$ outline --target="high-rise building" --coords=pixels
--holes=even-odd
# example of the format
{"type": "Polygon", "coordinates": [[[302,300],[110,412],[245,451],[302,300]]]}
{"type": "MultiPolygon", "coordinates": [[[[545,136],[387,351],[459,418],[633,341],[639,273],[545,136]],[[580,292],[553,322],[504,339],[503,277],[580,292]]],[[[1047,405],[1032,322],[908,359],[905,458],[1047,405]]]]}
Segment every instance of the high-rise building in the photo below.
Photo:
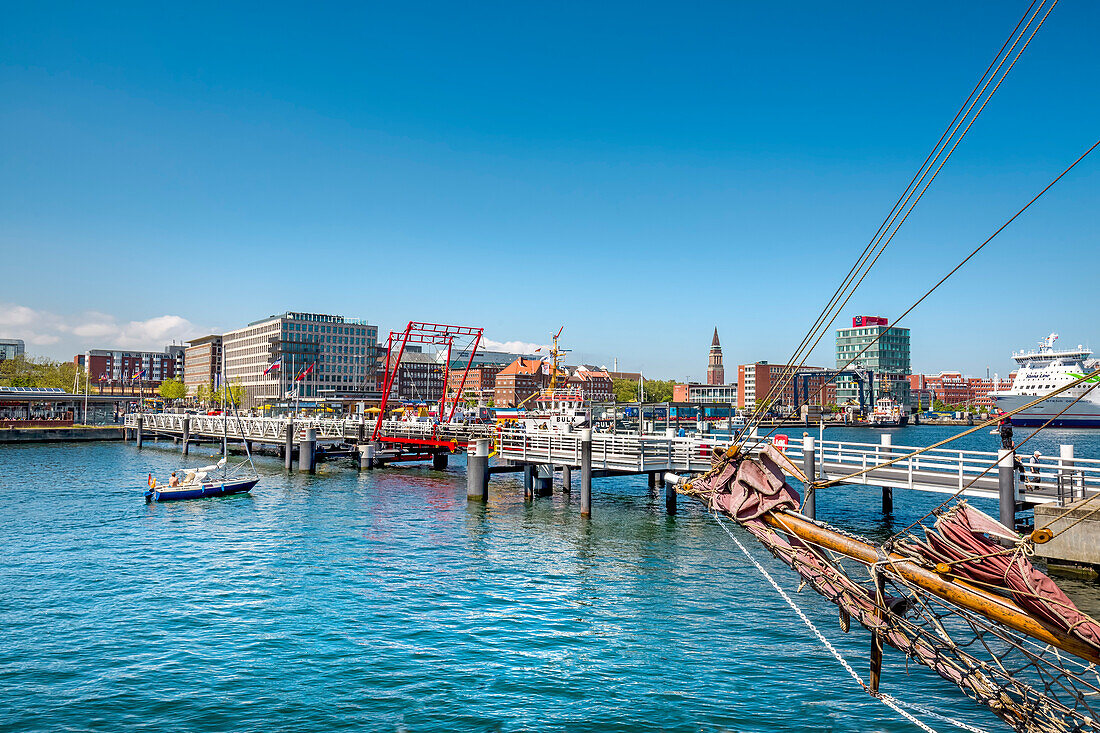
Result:
{"type": "MultiPolygon", "coordinates": [[[[838,329],[836,333],[836,366],[840,369],[855,357],[854,365],[874,372],[875,390],[874,399],[884,396],[890,396],[902,405],[908,405],[910,385],[908,378],[911,370],[910,353],[910,330],[906,328],[889,327],[887,319],[873,316],[854,316],[851,328],[838,329]]],[[[852,377],[842,375],[837,377],[837,402],[842,405],[858,399],[858,386],[852,377]]]]}
{"type": "Polygon", "coordinates": [[[723,362],[722,349],[719,339],[717,327],[715,327],[708,359],[707,380],[707,385],[721,385],[725,383],[725,378],[723,362]]]}
{"type": "Polygon", "coordinates": [[[25,342],[21,339],[0,339],[0,362],[8,359],[12,359],[25,354],[25,342]]]}
{"type": "Polygon", "coordinates": [[[239,382],[245,389],[244,408],[285,400],[288,393],[297,388],[300,399],[372,392],[376,389],[378,368],[377,327],[362,321],[346,319],[342,316],[310,313],[287,312],[256,321],[243,328],[228,332],[222,336],[226,377],[231,384],[239,382]],[[266,372],[278,360],[279,367],[266,372]]]}

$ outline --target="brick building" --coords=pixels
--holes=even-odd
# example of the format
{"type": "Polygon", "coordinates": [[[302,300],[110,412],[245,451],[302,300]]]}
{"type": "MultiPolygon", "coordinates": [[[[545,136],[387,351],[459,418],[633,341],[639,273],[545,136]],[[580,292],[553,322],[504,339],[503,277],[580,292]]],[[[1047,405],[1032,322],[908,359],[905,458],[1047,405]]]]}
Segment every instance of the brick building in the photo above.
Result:
{"type": "Polygon", "coordinates": [[[582,365],[573,369],[567,380],[567,386],[578,391],[585,400],[592,402],[609,402],[614,400],[613,383],[611,376],[607,371],[593,366],[582,365]]]}
{"type": "MultiPolygon", "coordinates": [[[[959,372],[942,372],[937,375],[912,374],[907,377],[911,390],[920,390],[921,405],[930,407],[933,398],[953,407],[964,408],[974,407],[979,410],[991,410],[994,406],[989,393],[998,389],[995,380],[964,376],[959,372]]],[[[1007,387],[1015,376],[1014,372],[1001,387],[1007,387]]]]}
{"type": "Polygon", "coordinates": [[[468,374],[464,386],[462,382],[464,364],[457,368],[453,367],[448,378],[448,395],[454,395],[462,384],[463,398],[465,400],[475,400],[480,404],[488,404],[489,400],[494,400],[494,393],[496,377],[505,367],[505,365],[493,364],[485,364],[471,368],[468,374]]]}
{"type": "MultiPolygon", "coordinates": [[[[758,403],[768,398],[773,386],[786,381],[784,388],[770,398],[772,406],[795,409],[799,404],[795,390],[795,378],[784,379],[790,366],[786,364],[769,364],[766,360],[750,364],[738,365],[737,396],[737,407],[744,409],[755,409],[758,403]]],[[[809,404],[823,406],[835,402],[835,386],[826,383],[824,376],[813,373],[823,371],[823,367],[809,366],[794,367],[795,374],[806,375],[809,404]]]]}
{"type": "Polygon", "coordinates": [[[89,384],[100,394],[131,395],[153,392],[164,381],[177,376],[177,359],[166,351],[155,352],[92,349],[83,354],[75,356],[73,362],[78,368],[85,367],[88,371],[89,384]]]}
{"type": "Polygon", "coordinates": [[[496,376],[494,391],[494,404],[498,407],[515,407],[548,385],[549,376],[542,360],[520,357],[499,372],[496,376]]]}
{"type": "Polygon", "coordinates": [[[725,375],[723,362],[722,349],[719,339],[717,327],[715,327],[708,358],[707,381],[707,385],[723,385],[725,382],[725,375]]]}

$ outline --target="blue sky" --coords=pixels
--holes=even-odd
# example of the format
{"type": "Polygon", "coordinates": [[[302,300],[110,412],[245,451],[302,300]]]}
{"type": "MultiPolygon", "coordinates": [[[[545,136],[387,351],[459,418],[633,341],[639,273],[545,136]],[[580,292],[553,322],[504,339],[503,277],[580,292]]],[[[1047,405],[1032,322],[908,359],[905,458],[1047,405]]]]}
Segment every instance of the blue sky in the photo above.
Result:
{"type": "MultiPolygon", "coordinates": [[[[719,327],[728,363],[785,360],[1018,19],[1028,3],[680,3],[251,5],[196,4],[7,4],[0,23],[0,336],[25,337],[30,351],[65,359],[89,346],[141,346],[232,327],[285,309],[340,313],[396,329],[411,319],[483,326],[491,340],[544,343],[560,326],[577,359],[644,370],[650,377],[701,378],[713,326],[719,327]]],[[[1100,5],[1065,0],[1058,6],[846,311],[893,317],[1097,139],[1100,5]]],[[[1099,158],[1086,161],[912,316],[914,370],[1009,371],[1009,353],[1051,332],[1100,348],[1095,320],[1099,158]]],[[[832,362],[832,338],[826,338],[811,362],[832,362]]]]}

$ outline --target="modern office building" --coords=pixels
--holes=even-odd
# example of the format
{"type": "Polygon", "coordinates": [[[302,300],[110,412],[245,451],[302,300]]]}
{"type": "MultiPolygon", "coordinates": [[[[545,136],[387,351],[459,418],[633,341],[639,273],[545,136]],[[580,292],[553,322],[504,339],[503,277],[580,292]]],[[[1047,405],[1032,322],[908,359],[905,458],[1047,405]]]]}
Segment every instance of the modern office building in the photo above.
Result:
{"type": "Polygon", "coordinates": [[[183,374],[184,383],[187,388],[189,396],[193,397],[197,395],[200,386],[212,387],[215,383],[216,375],[221,371],[222,345],[222,335],[211,334],[188,342],[185,352],[185,360],[183,374]]]}
{"type": "MultiPolygon", "coordinates": [[[[910,401],[908,376],[911,372],[910,351],[910,329],[889,326],[887,319],[874,316],[854,316],[851,327],[838,329],[836,333],[836,365],[839,369],[855,358],[854,365],[874,372],[875,392],[874,399],[884,396],[890,396],[902,405],[908,405],[910,401]]],[[[836,380],[838,405],[858,400],[858,386],[852,377],[841,375],[836,380]]]]}
{"type": "Polygon", "coordinates": [[[11,359],[25,355],[25,342],[21,339],[0,339],[0,361],[11,359]]]}
{"type": "Polygon", "coordinates": [[[245,389],[244,407],[249,408],[286,401],[294,396],[294,389],[300,399],[374,392],[378,374],[377,327],[363,321],[346,319],[342,316],[310,313],[287,312],[253,322],[243,328],[228,332],[222,336],[226,377],[231,384],[240,383],[245,389]],[[279,367],[268,370],[277,361],[279,367]]]}

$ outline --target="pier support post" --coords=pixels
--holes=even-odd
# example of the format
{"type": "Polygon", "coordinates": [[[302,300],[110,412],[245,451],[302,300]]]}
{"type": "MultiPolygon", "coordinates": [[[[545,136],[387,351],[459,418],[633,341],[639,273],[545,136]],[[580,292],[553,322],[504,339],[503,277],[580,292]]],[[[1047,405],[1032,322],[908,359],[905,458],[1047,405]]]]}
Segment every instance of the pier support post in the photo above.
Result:
{"type": "Polygon", "coordinates": [[[293,453],[295,432],[295,428],[293,420],[288,420],[286,424],[286,430],[284,448],[284,463],[286,470],[292,470],[293,466],[293,453]]]}
{"type": "Polygon", "coordinates": [[[141,448],[143,444],[143,415],[139,414],[136,418],[135,443],[137,448],[141,448]]]}
{"type": "Polygon", "coordinates": [[[535,496],[543,497],[552,495],[552,487],[554,467],[553,464],[540,464],[535,466],[534,481],[535,496]]]}
{"type": "Polygon", "coordinates": [[[530,500],[533,496],[533,488],[534,464],[524,464],[523,469],[524,500],[530,500]]]}
{"type": "MultiPolygon", "coordinates": [[[[893,514],[893,499],[892,488],[883,486],[882,489],[882,510],[884,514],[893,514]]],[[[890,460],[891,455],[892,437],[890,434],[883,434],[880,436],[882,456],[880,460],[890,460]]]]}
{"type": "MultiPolygon", "coordinates": [[[[1074,461],[1074,445],[1061,444],[1060,447],[1060,458],[1058,474],[1062,482],[1066,482],[1070,481],[1069,476],[1071,475],[1074,461]]],[[[1076,498],[1073,494],[1072,484],[1070,484],[1070,491],[1069,500],[1072,501],[1076,498]]]]}
{"type": "Polygon", "coordinates": [[[448,464],[448,455],[445,453],[434,453],[432,457],[432,467],[436,470],[445,470],[448,464]]]}
{"type": "Polygon", "coordinates": [[[189,452],[190,426],[190,417],[184,417],[182,421],[182,454],[186,456],[189,452]]]}
{"type": "Polygon", "coordinates": [[[582,516],[591,516],[592,453],[592,428],[581,429],[581,480],[580,503],[582,516]]]}
{"type": "MultiPolygon", "coordinates": [[[[807,433],[804,433],[803,438],[804,474],[811,483],[816,480],[816,453],[815,438],[807,433]]],[[[802,513],[812,519],[816,519],[816,494],[811,485],[806,486],[802,513]]]]}
{"type": "Polygon", "coordinates": [[[468,445],[467,462],[467,501],[487,501],[489,480],[488,462],[490,439],[478,439],[468,445]]]}
{"type": "Polygon", "coordinates": [[[360,444],[359,458],[360,470],[372,470],[375,466],[375,446],[372,442],[365,445],[360,444]]]}
{"type": "Polygon", "coordinates": [[[315,453],[317,438],[317,433],[315,428],[307,428],[304,440],[299,444],[299,472],[315,473],[315,453]]]}
{"type": "Polygon", "coordinates": [[[677,510],[677,492],[674,485],[666,480],[664,484],[666,513],[670,515],[676,514],[677,510]]]}
{"type": "Polygon", "coordinates": [[[658,473],[652,472],[647,472],[648,482],[648,486],[651,490],[658,488],[658,473]]]}
{"type": "Polygon", "coordinates": [[[1016,495],[1015,491],[1014,450],[1002,449],[998,452],[999,457],[998,464],[999,512],[1000,522],[1011,530],[1015,530],[1016,495]]]}
{"type": "Polygon", "coordinates": [[[572,472],[572,467],[567,464],[562,467],[562,492],[567,494],[571,492],[572,472]]]}

